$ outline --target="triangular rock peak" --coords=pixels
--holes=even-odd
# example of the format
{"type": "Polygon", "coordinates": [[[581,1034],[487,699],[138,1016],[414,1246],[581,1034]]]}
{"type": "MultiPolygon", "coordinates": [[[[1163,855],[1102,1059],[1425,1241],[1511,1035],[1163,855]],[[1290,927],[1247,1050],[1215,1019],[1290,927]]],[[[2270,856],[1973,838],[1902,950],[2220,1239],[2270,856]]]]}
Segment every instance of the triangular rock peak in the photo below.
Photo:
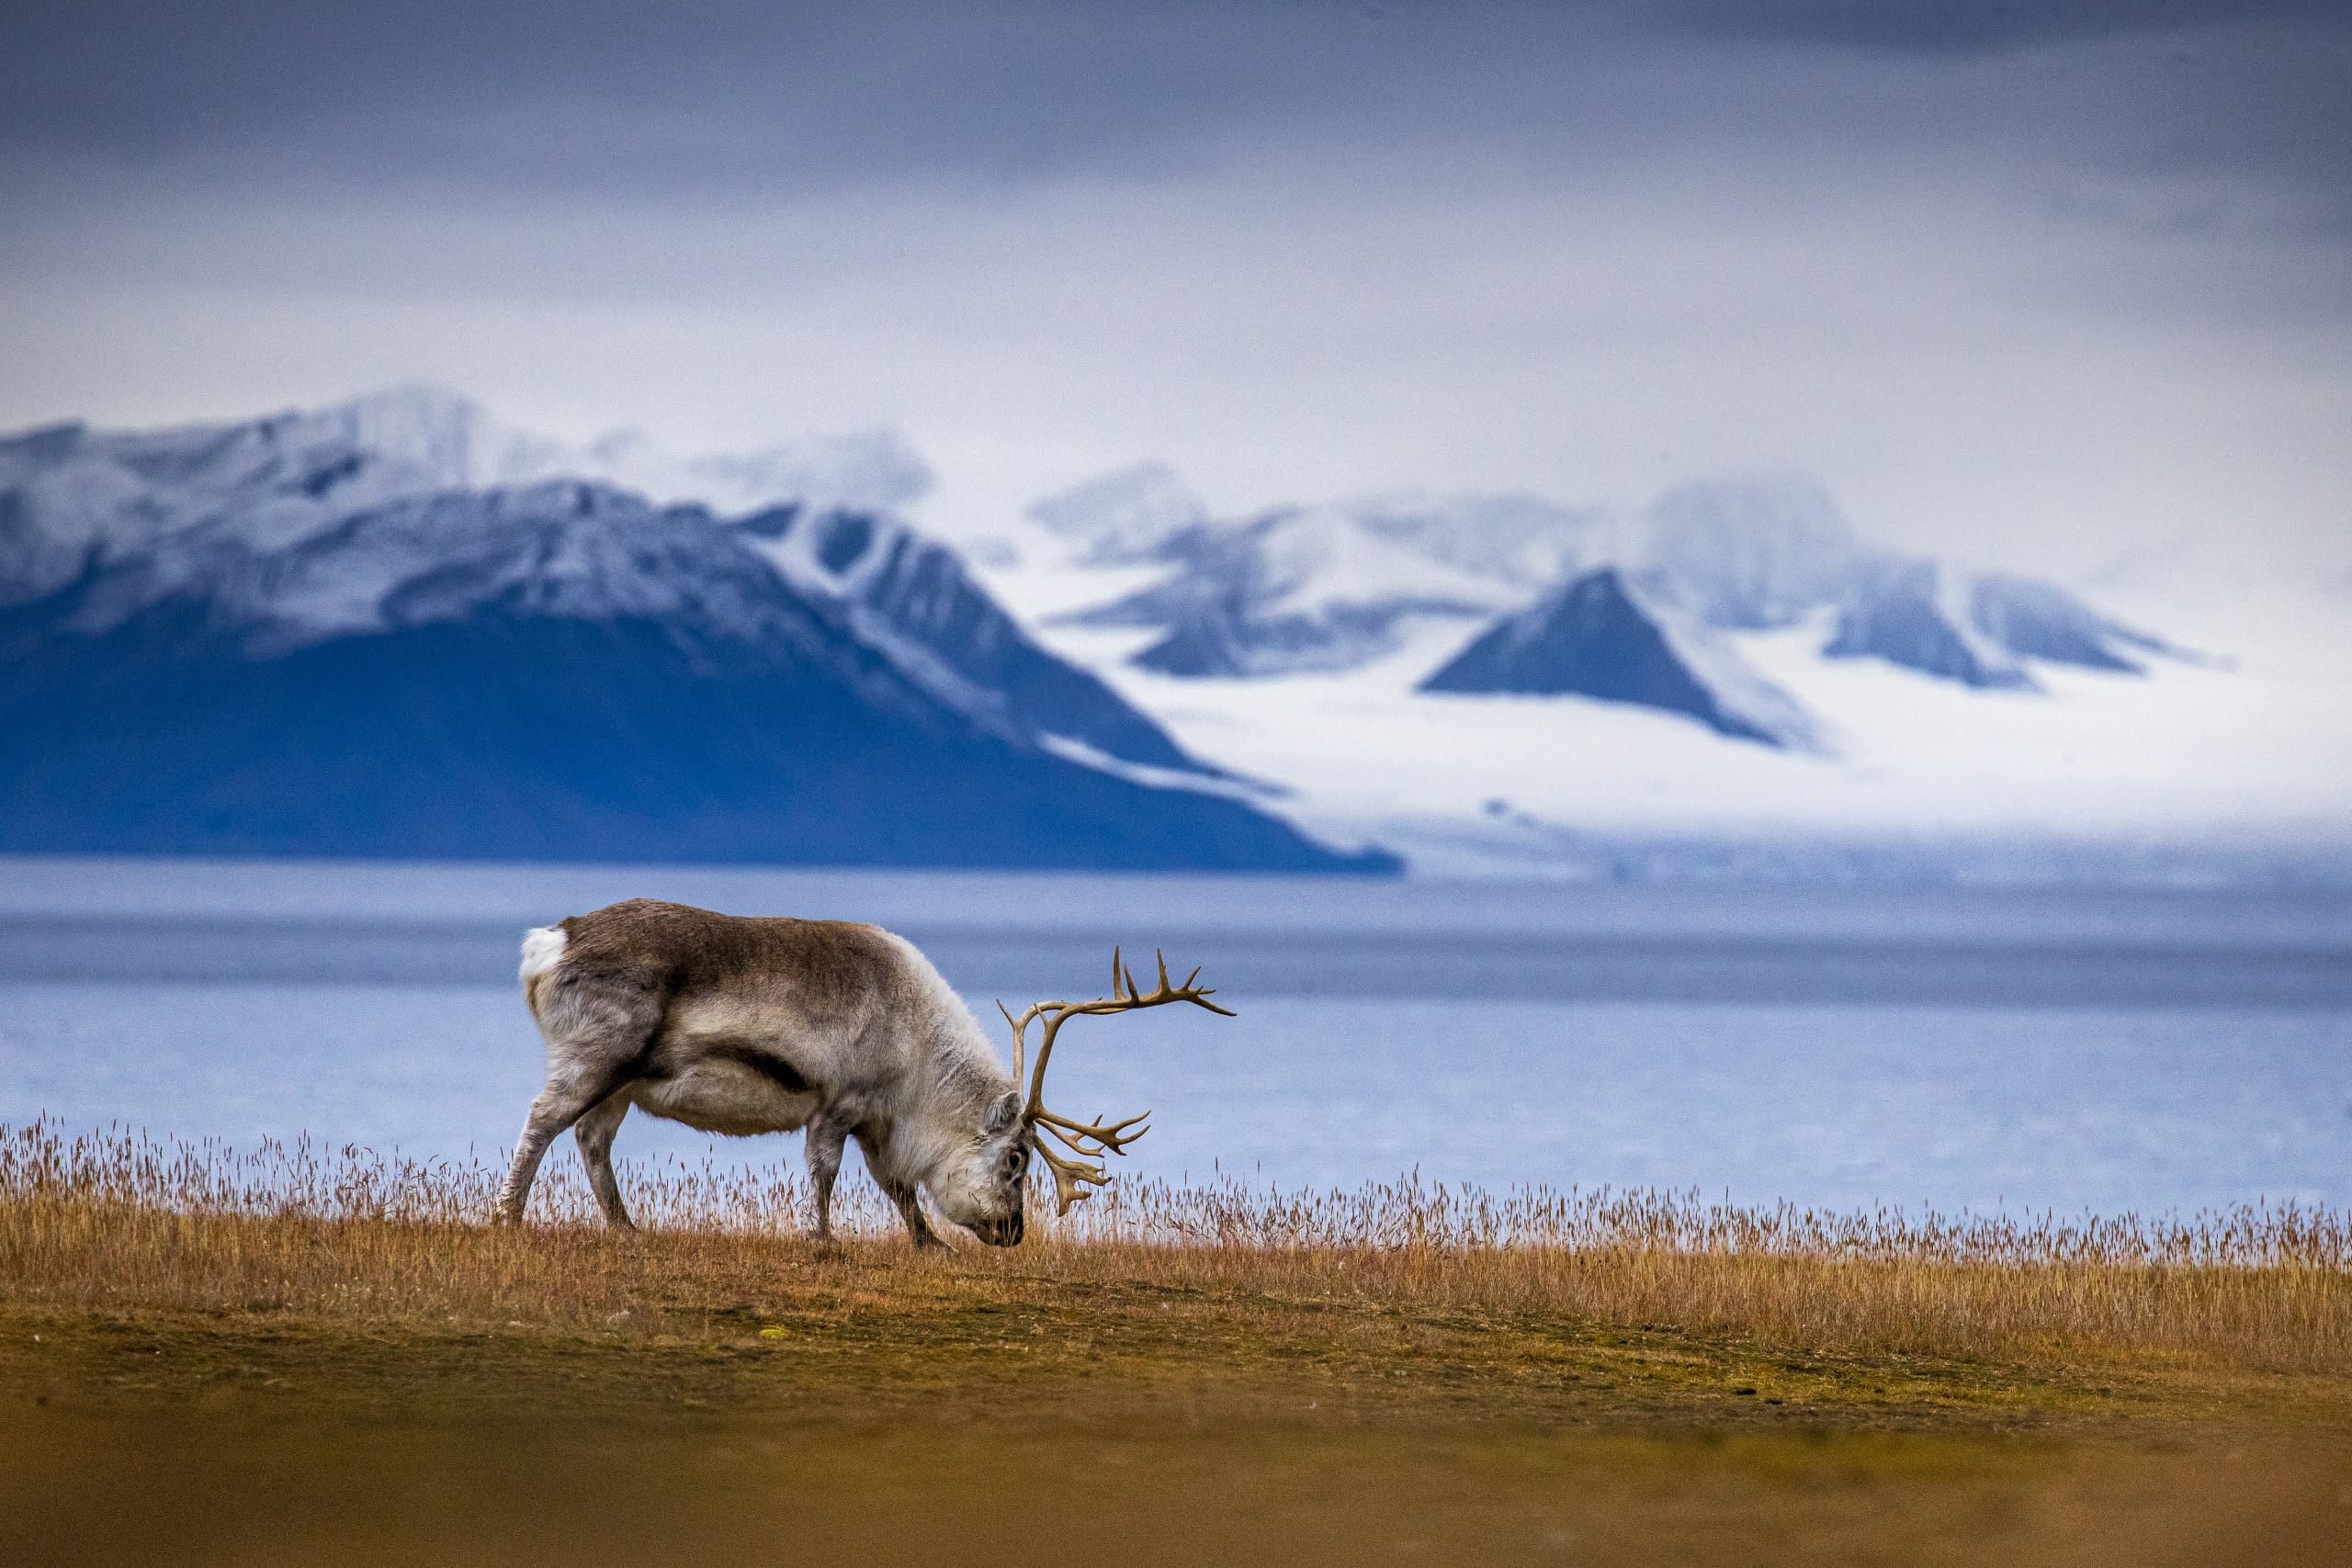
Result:
{"type": "Polygon", "coordinates": [[[1618,568],[1605,568],[1575,577],[1526,610],[1497,622],[1420,684],[1423,692],[1580,695],[1687,716],[1726,736],[1778,747],[1812,745],[1813,728],[1795,701],[1744,664],[1735,652],[1697,624],[1639,588],[1618,568]]]}

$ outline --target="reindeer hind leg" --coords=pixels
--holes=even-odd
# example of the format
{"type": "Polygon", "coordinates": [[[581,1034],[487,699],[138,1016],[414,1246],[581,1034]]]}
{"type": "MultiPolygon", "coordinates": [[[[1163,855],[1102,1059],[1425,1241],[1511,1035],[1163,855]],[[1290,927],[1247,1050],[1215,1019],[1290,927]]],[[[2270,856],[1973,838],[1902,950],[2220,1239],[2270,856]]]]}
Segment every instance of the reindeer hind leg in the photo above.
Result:
{"type": "Polygon", "coordinates": [[[614,1093],[582,1117],[572,1128],[591,1186],[610,1227],[630,1232],[637,1228],[626,1209],[611,1160],[614,1138],[631,1104],[626,1091],[614,1093]]]}
{"type": "Polygon", "coordinates": [[[529,996],[548,1047],[548,1078],[531,1106],[496,1202],[493,1218],[502,1223],[519,1223],[540,1162],[552,1141],[621,1089],[649,1046],[661,1020],[661,1002],[649,987],[604,976],[576,975],[560,966],[536,982],[529,996]]]}

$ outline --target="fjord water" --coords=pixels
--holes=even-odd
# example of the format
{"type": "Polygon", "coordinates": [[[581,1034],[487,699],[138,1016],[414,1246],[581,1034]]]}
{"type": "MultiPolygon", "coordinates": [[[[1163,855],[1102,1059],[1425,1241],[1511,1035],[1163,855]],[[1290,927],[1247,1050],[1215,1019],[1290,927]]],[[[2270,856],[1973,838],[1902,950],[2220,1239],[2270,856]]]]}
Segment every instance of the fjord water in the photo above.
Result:
{"type": "MultiPolygon", "coordinates": [[[[2352,899],[2329,892],[1672,887],[1340,880],[0,859],[0,1122],[48,1114],[70,1129],[119,1122],[166,1137],[311,1137],[427,1156],[499,1155],[538,1083],[539,1046],[512,976],[520,931],[627,896],[664,897],[734,911],[873,919],[921,943],[988,1022],[994,1002],[1102,994],[1113,943],[1204,971],[1238,1020],[1185,1009],[1073,1024],[1057,1056],[1053,1100],[1071,1112],[1156,1111],[1153,1132],[1118,1170],[1199,1179],[1220,1172],[1291,1187],[1392,1179],[1688,1188],[1750,1201],[2149,1213],[2261,1200],[2352,1202],[2352,899]]],[[[718,1140],[637,1115],[621,1131],[621,1155],[798,1165],[798,1139],[718,1140]]]]}

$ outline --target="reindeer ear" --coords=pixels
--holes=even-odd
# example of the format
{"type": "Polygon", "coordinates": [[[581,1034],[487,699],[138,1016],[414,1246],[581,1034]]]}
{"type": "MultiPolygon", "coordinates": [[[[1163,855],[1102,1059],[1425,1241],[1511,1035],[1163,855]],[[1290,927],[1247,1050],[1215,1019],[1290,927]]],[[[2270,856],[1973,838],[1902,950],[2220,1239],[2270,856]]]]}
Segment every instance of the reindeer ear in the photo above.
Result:
{"type": "Polygon", "coordinates": [[[1021,1103],[1016,1091],[1007,1091],[990,1106],[984,1120],[983,1132],[989,1134],[1000,1133],[1012,1125],[1018,1116],[1021,1103]]]}

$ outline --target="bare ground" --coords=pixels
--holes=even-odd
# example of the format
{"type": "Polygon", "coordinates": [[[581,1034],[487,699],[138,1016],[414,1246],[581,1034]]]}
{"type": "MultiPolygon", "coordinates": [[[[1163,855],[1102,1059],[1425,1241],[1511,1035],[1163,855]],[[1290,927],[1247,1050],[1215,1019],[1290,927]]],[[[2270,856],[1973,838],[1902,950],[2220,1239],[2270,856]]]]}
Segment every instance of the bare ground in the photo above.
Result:
{"type": "Polygon", "coordinates": [[[0,1560],[28,1562],[1000,1562],[1016,1555],[1121,1562],[2320,1562],[2352,1559],[2352,1379],[2330,1368],[2281,1370],[2212,1352],[2061,1343],[1991,1356],[1808,1347],[1757,1336],[1373,1292],[1268,1291],[1265,1279],[1105,1259],[1029,1268],[1002,1258],[917,1258],[890,1242],[823,1249],[763,1241],[750,1268],[659,1267],[664,1246],[549,1236],[631,1274],[630,1304],[595,1317],[516,1305],[517,1317],[352,1305],[48,1302],[40,1280],[1,1280],[0,1379],[0,1560]]]}

